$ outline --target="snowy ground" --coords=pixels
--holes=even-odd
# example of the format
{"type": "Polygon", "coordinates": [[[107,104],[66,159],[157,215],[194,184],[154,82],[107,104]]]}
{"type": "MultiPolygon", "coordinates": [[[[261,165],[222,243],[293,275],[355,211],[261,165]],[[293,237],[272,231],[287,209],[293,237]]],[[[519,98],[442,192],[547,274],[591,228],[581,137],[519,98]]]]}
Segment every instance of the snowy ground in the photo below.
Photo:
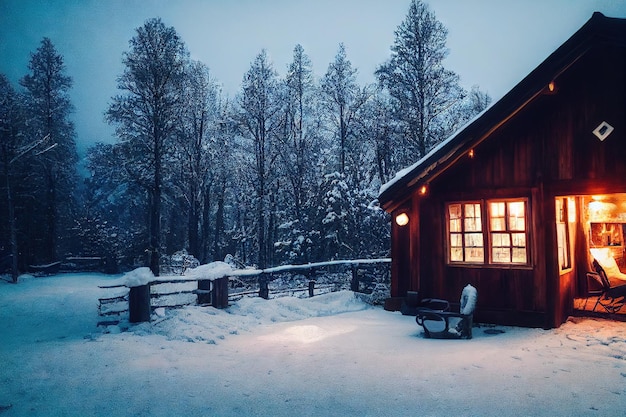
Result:
{"type": "Polygon", "coordinates": [[[367,306],[348,292],[334,293],[308,299],[243,299],[225,310],[192,307],[166,312],[151,323],[130,327],[127,332],[113,326],[108,334],[98,327],[97,298],[104,293],[96,286],[110,282],[115,278],[91,274],[74,274],[40,278],[23,277],[17,286],[0,280],[0,416],[451,416],[623,416],[626,409],[626,323],[587,319],[570,321],[555,331],[497,326],[505,333],[491,335],[484,332],[485,328],[475,328],[473,340],[424,340],[413,318],[367,306]]]}

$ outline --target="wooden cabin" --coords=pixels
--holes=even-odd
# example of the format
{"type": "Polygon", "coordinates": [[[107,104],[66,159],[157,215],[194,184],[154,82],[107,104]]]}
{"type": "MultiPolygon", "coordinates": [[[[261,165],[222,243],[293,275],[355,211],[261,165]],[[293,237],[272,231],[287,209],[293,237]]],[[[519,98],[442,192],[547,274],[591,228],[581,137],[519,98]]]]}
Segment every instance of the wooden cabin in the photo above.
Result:
{"type": "Polygon", "coordinates": [[[586,24],[502,98],[412,166],[404,170],[381,188],[379,200],[383,208],[392,214],[392,289],[385,308],[397,310],[408,291],[417,291],[419,296],[458,300],[463,287],[469,283],[478,289],[478,299],[475,320],[480,322],[547,328],[559,327],[573,311],[573,299],[587,294],[586,273],[590,267],[590,248],[603,247],[611,252],[625,273],[624,240],[626,218],[626,19],[609,18],[596,12],[586,24]]]}

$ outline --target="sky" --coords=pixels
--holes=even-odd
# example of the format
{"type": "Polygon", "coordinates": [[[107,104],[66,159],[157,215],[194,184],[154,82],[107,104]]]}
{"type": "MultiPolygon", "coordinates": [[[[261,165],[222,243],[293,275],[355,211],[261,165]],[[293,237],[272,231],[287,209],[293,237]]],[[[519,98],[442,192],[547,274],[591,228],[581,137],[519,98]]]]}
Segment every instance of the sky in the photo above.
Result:
{"type": "MultiPolygon", "coordinates": [[[[222,85],[224,94],[233,98],[239,91],[242,78],[256,56],[265,48],[280,76],[284,76],[296,45],[301,44],[311,59],[316,77],[321,77],[334,59],[340,43],[344,43],[348,58],[358,71],[358,81],[362,84],[375,82],[374,70],[389,58],[394,32],[406,17],[411,0],[191,0],[0,0],[0,69],[15,85],[27,73],[30,54],[36,51],[43,37],[49,37],[65,61],[67,73],[74,81],[71,97],[75,110],[71,118],[75,124],[80,154],[97,141],[113,142],[113,127],[106,124],[104,114],[113,96],[117,94],[116,79],[123,71],[122,57],[137,28],[150,18],[160,17],[167,26],[173,26],[184,41],[193,59],[201,61],[209,67],[213,77],[222,85]]],[[[443,65],[460,75],[462,84],[467,90],[476,84],[496,100],[505,94],[587,21],[596,10],[610,17],[626,18],[626,0],[431,0],[426,2],[448,30],[447,45],[450,53],[443,65]]]]}

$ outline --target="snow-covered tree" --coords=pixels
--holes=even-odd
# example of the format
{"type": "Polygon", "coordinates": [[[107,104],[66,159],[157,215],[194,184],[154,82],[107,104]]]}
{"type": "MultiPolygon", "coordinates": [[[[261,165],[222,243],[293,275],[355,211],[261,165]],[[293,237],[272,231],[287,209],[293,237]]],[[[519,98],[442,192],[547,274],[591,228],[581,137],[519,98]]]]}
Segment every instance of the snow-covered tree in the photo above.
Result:
{"type": "Polygon", "coordinates": [[[82,197],[82,207],[81,214],[75,218],[75,227],[80,238],[81,250],[84,254],[106,257],[107,268],[109,272],[116,272],[120,269],[125,270],[133,269],[142,265],[145,254],[145,242],[147,238],[147,225],[145,219],[147,201],[146,190],[130,178],[124,166],[126,162],[119,144],[108,144],[98,143],[88,150],[86,167],[90,175],[85,180],[85,185],[82,197]]]}
{"type": "Polygon", "coordinates": [[[187,66],[183,92],[185,105],[181,113],[180,129],[177,137],[176,162],[180,167],[180,173],[172,179],[175,196],[181,198],[186,216],[188,252],[197,258],[201,258],[201,235],[202,207],[204,198],[211,198],[204,193],[211,188],[213,177],[213,172],[220,162],[212,158],[215,145],[214,141],[220,115],[219,90],[216,83],[210,76],[208,67],[200,62],[194,61],[187,66]]]}
{"type": "Polygon", "coordinates": [[[353,124],[359,110],[369,98],[370,94],[367,88],[361,89],[356,82],[357,70],[353,68],[351,63],[347,56],[344,44],[341,43],[334,61],[330,63],[327,70],[320,83],[324,113],[325,117],[338,146],[339,157],[337,170],[341,173],[346,173],[348,158],[352,150],[350,140],[354,141],[353,124]]]}
{"type": "Polygon", "coordinates": [[[0,159],[2,179],[0,189],[4,189],[4,193],[0,196],[0,200],[3,204],[0,208],[1,217],[7,220],[0,225],[0,231],[6,231],[1,235],[9,237],[0,239],[0,267],[9,266],[13,283],[17,282],[18,276],[18,245],[17,234],[18,228],[15,207],[15,190],[24,174],[23,166],[19,166],[21,156],[30,147],[24,146],[25,138],[23,133],[24,125],[24,113],[23,102],[4,74],[0,74],[0,159]]]}
{"type": "Polygon", "coordinates": [[[256,199],[256,231],[258,252],[257,257],[258,265],[263,268],[267,266],[268,254],[273,251],[272,243],[267,234],[273,231],[267,226],[271,223],[272,209],[269,198],[276,189],[273,173],[277,153],[275,143],[279,128],[282,104],[277,75],[264,49],[255,59],[243,79],[242,90],[239,100],[239,113],[238,117],[244,137],[248,140],[253,157],[252,181],[256,199]]]}
{"type": "Polygon", "coordinates": [[[31,184],[31,191],[34,195],[33,210],[31,230],[41,231],[42,246],[36,250],[44,257],[38,261],[57,261],[60,230],[64,230],[71,218],[74,207],[74,194],[77,181],[76,166],[78,158],[76,149],[74,127],[69,117],[73,109],[69,96],[69,91],[72,85],[72,78],[67,76],[63,58],[58,52],[49,38],[43,38],[39,47],[32,55],[28,66],[30,73],[19,81],[26,91],[26,102],[29,121],[29,134],[33,142],[47,137],[48,148],[39,151],[40,157],[30,159],[33,163],[31,174],[34,180],[31,184]]]}
{"type": "Polygon", "coordinates": [[[301,219],[303,214],[302,209],[315,176],[314,172],[315,164],[313,157],[319,146],[319,123],[316,110],[316,90],[310,58],[306,55],[302,46],[297,44],[293,52],[293,60],[290,64],[285,79],[286,86],[284,132],[280,137],[281,142],[280,153],[283,164],[283,168],[290,191],[290,202],[293,208],[293,213],[296,219],[301,219]]]}
{"type": "Polygon", "coordinates": [[[114,97],[107,113],[107,120],[116,126],[116,133],[120,141],[120,149],[124,155],[125,167],[130,177],[147,191],[149,214],[149,239],[147,250],[150,254],[149,265],[154,275],[159,275],[159,263],[162,240],[161,232],[163,179],[167,168],[165,160],[172,147],[180,118],[181,109],[184,104],[183,85],[189,55],[183,42],[173,27],[168,27],[158,18],[153,18],[137,29],[136,34],[129,42],[130,50],[124,53],[123,62],[125,66],[124,71],[118,78],[118,88],[122,93],[114,97]]]}
{"type": "Polygon", "coordinates": [[[446,124],[445,118],[451,108],[464,97],[464,91],[459,85],[459,78],[457,74],[444,68],[443,61],[449,52],[446,46],[447,30],[425,3],[420,0],[412,0],[405,20],[400,24],[395,32],[395,38],[390,59],[376,70],[376,74],[381,85],[387,89],[392,100],[395,118],[401,123],[404,142],[398,145],[405,152],[398,169],[411,163],[423,156],[437,143],[445,139],[450,132],[443,128],[446,124]]]}

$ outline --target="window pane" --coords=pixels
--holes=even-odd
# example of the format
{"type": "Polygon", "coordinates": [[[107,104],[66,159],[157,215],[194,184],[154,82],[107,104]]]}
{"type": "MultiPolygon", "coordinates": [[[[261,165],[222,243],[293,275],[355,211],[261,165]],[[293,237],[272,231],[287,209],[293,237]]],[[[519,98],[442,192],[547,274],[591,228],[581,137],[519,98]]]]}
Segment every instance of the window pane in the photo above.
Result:
{"type": "Polygon", "coordinates": [[[525,233],[514,233],[511,235],[512,241],[512,246],[525,248],[526,246],[526,237],[525,233]]]}
{"type": "Polygon", "coordinates": [[[452,204],[450,205],[449,206],[449,216],[451,220],[454,219],[460,219],[461,217],[461,205],[459,204],[452,204]]]}
{"type": "Polygon", "coordinates": [[[480,220],[478,220],[474,218],[466,218],[465,221],[465,230],[468,231],[480,231],[481,229],[480,224],[480,220]]]}
{"type": "Polygon", "coordinates": [[[483,237],[482,233],[469,233],[467,234],[466,235],[466,246],[471,247],[483,247],[483,237]]]}
{"type": "Polygon", "coordinates": [[[450,235],[450,240],[452,248],[453,247],[462,247],[463,242],[462,237],[462,235],[457,233],[455,233],[450,235]]]}
{"type": "Polygon", "coordinates": [[[451,248],[450,259],[451,261],[462,262],[463,260],[463,250],[462,246],[457,248],[451,248]]]}
{"type": "Polygon", "coordinates": [[[460,232],[462,231],[461,226],[461,219],[450,219],[450,232],[460,232]]]}
{"type": "Polygon", "coordinates": [[[517,201],[513,202],[508,203],[510,215],[516,217],[524,217],[525,213],[525,209],[524,202],[522,201],[517,201]]]}
{"type": "Polygon", "coordinates": [[[513,257],[512,262],[517,263],[525,263],[527,262],[526,253],[526,249],[524,248],[513,248],[513,257]]]}
{"type": "Polygon", "coordinates": [[[490,203],[490,213],[492,217],[504,217],[505,215],[505,206],[504,202],[494,202],[490,203]]]}
{"type": "Polygon", "coordinates": [[[492,231],[504,231],[505,229],[505,221],[503,217],[501,218],[493,218],[493,216],[490,220],[490,227],[492,231]]]}
{"type": "Polygon", "coordinates": [[[496,247],[492,248],[492,261],[495,263],[510,263],[511,261],[511,253],[509,248],[494,248],[496,247]]]}
{"type": "Polygon", "coordinates": [[[468,262],[477,262],[481,263],[484,262],[484,252],[483,248],[468,248],[465,252],[466,257],[465,261],[468,262]]]}
{"type": "Polygon", "coordinates": [[[510,247],[511,245],[510,239],[510,235],[505,233],[495,233],[493,234],[492,235],[492,245],[495,247],[510,247]]]}
{"type": "Polygon", "coordinates": [[[515,231],[524,231],[525,229],[525,222],[524,218],[514,218],[512,217],[508,220],[510,220],[510,230],[515,231]]]}
{"type": "Polygon", "coordinates": [[[525,230],[525,213],[524,202],[508,202],[509,214],[509,230],[521,231],[525,230]]]}

